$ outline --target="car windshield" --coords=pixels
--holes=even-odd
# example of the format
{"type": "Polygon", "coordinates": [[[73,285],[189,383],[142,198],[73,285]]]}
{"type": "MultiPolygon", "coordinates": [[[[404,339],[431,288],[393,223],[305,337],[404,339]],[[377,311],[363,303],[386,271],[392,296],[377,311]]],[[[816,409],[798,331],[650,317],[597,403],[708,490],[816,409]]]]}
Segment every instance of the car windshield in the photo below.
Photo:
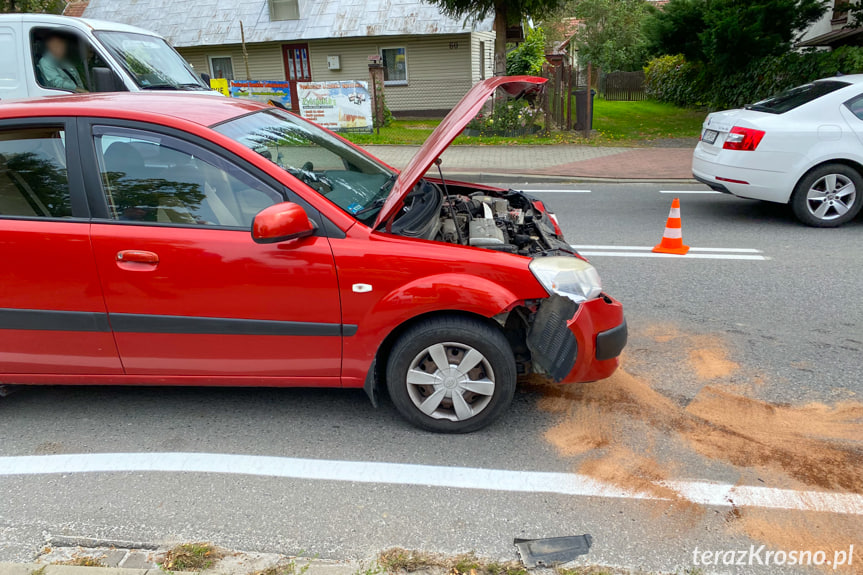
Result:
{"type": "Polygon", "coordinates": [[[195,73],[184,59],[169,45],[162,39],[151,35],[113,31],[100,31],[95,34],[109,51],[121,64],[140,88],[152,90],[166,89],[173,90],[205,90],[209,89],[195,73]]]}
{"type": "Polygon", "coordinates": [[[342,209],[366,224],[373,222],[389,192],[396,176],[394,172],[313,124],[276,108],[243,116],[215,126],[215,130],[239,142],[258,153],[287,171],[326,197],[342,209]]]}
{"type": "Polygon", "coordinates": [[[784,91],[777,95],[748,106],[747,109],[774,114],[783,114],[816,99],[850,85],[846,82],[832,80],[816,82],[800,86],[784,91]]]}

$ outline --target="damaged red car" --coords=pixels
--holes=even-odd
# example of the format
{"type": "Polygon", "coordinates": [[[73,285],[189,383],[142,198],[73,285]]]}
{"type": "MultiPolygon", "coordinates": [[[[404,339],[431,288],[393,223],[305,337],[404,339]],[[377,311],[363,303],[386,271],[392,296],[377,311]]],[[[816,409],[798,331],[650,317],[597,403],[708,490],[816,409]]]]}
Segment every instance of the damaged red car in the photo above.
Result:
{"type": "Polygon", "coordinates": [[[547,205],[526,193],[430,177],[425,173],[498,87],[514,94],[537,89],[545,80],[531,77],[496,77],[473,86],[401,173],[327,130],[283,110],[243,100],[176,94],[109,94],[60,97],[0,104],[0,233],[4,262],[0,272],[0,380],[3,384],[309,386],[364,388],[373,402],[385,388],[399,412],[413,424],[438,432],[470,432],[493,422],[509,407],[519,376],[537,373],[559,383],[589,382],[610,376],[628,337],[621,305],[602,291],[597,271],[564,240],[559,224],[547,205]]]}

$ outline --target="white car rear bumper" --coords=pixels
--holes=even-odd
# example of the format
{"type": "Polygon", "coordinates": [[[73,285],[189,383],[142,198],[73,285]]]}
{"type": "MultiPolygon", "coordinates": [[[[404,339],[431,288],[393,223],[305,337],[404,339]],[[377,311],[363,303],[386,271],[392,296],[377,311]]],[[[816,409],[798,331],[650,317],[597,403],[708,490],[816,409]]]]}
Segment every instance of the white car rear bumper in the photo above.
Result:
{"type": "Polygon", "coordinates": [[[789,182],[789,173],[739,166],[739,158],[730,159],[730,154],[748,154],[746,162],[754,164],[758,162],[757,152],[744,152],[722,151],[717,154],[706,153],[702,148],[703,144],[699,144],[693,155],[692,171],[695,178],[716,189],[741,197],[781,203],[787,203],[793,190],[795,182],[789,182]]]}

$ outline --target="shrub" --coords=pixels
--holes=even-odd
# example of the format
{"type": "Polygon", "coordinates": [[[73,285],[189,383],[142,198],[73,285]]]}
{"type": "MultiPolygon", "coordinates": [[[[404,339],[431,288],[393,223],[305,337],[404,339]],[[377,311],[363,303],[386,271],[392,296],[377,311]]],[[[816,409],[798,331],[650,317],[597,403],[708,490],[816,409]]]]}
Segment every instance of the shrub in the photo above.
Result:
{"type": "Polygon", "coordinates": [[[844,74],[863,73],[863,47],[845,46],[832,51],[819,51],[789,52],[779,56],[770,56],[750,63],[734,74],[721,74],[713,72],[709,67],[689,63],[681,56],[663,56],[650,61],[646,69],[645,90],[649,96],[658,100],[682,106],[693,106],[704,105],[713,109],[736,108],[771,96],[783,90],[821,78],[844,74]]]}
{"type": "Polygon", "coordinates": [[[539,75],[545,62],[545,51],[546,39],[544,31],[539,26],[528,31],[525,40],[514,49],[507,54],[506,61],[506,69],[507,75],[539,75]]]}

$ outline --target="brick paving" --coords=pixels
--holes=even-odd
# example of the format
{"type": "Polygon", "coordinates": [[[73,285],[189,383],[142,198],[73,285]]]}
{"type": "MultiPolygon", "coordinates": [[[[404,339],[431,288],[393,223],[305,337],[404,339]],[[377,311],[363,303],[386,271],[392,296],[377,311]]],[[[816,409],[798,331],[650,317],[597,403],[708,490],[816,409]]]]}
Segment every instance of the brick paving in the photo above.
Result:
{"type": "MultiPolygon", "coordinates": [[[[557,176],[571,178],[596,178],[662,180],[691,179],[692,148],[632,148],[565,145],[531,146],[496,146],[451,146],[442,154],[444,174],[448,170],[469,173],[546,176],[557,176]]],[[[402,168],[417,151],[417,146],[370,146],[365,147],[368,151],[397,168],[402,168]]]]}

